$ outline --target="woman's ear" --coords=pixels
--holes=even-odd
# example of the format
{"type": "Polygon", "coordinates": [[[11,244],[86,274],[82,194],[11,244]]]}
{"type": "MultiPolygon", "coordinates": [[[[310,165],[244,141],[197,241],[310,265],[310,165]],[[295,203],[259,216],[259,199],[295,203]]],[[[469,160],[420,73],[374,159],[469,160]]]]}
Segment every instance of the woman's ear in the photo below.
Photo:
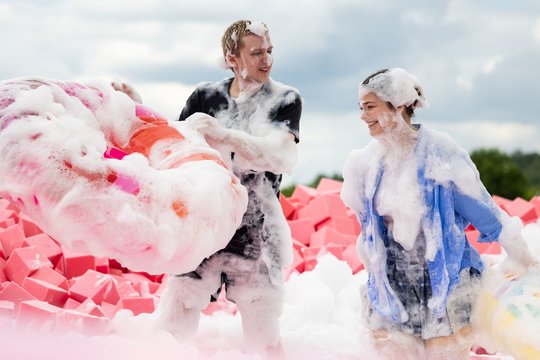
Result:
{"type": "Polygon", "coordinates": [[[401,105],[396,108],[396,114],[400,114],[403,119],[408,123],[410,122],[410,118],[408,112],[407,114],[407,109],[405,105],[401,105]]]}

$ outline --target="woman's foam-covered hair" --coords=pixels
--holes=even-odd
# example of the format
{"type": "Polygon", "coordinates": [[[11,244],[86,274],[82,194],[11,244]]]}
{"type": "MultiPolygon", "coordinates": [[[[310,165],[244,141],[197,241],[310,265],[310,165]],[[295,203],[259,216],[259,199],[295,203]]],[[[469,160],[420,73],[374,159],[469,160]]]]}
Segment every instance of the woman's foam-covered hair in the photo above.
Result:
{"type": "Polygon", "coordinates": [[[372,92],[382,100],[390,103],[396,108],[403,105],[408,107],[412,105],[417,108],[430,106],[424,96],[423,90],[416,77],[401,68],[391,68],[374,74],[366,79],[359,87],[359,92],[360,96],[368,92],[372,92]]]}

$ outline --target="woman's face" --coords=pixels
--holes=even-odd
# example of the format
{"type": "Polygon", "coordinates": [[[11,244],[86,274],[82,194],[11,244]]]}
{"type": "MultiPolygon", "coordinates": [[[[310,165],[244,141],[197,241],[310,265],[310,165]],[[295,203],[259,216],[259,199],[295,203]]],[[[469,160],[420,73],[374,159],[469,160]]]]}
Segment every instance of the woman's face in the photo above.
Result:
{"type": "Polygon", "coordinates": [[[241,40],[241,44],[238,56],[234,55],[234,62],[236,66],[236,70],[241,77],[247,81],[262,84],[266,83],[269,79],[273,61],[272,53],[273,47],[268,32],[262,37],[252,34],[244,36],[241,40]]]}
{"type": "Polygon", "coordinates": [[[361,94],[360,99],[361,119],[368,125],[370,136],[376,137],[392,130],[397,126],[397,120],[396,111],[390,108],[387,103],[371,92],[361,94]]]}

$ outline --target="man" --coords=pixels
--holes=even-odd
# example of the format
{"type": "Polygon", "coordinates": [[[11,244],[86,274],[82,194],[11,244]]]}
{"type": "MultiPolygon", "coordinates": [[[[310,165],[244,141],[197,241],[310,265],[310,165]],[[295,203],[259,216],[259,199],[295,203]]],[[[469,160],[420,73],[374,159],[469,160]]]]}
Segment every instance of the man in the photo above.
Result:
{"type": "Polygon", "coordinates": [[[248,346],[280,353],[279,317],[282,311],[283,299],[283,267],[292,260],[290,232],[280,207],[278,197],[282,173],[290,172],[296,161],[296,144],[299,138],[299,121],[301,114],[302,102],[297,90],[274,81],[270,77],[273,62],[272,53],[273,48],[267,28],[263,23],[241,20],[229,26],[222,38],[222,47],[225,62],[235,76],[215,83],[200,84],[189,98],[179,117],[180,121],[187,120],[203,135],[209,144],[220,151],[248,191],[249,201],[242,223],[226,248],[204,260],[196,270],[190,273],[170,277],[158,309],[159,322],[165,329],[182,336],[192,336],[197,328],[200,311],[206,307],[211,298],[216,299],[223,284],[228,299],[235,302],[241,315],[244,334],[248,346]]]}

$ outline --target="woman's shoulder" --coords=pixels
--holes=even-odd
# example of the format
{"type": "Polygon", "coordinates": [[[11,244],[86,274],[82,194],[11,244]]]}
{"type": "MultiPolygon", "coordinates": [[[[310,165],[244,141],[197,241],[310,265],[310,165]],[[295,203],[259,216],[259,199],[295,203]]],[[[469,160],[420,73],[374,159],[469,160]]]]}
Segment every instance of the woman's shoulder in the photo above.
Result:
{"type": "Polygon", "coordinates": [[[354,174],[360,173],[364,170],[378,163],[380,150],[379,147],[379,143],[375,140],[371,140],[364,148],[351,150],[348,154],[345,161],[343,171],[343,176],[344,178],[352,176],[354,174]]]}
{"type": "Polygon", "coordinates": [[[422,126],[421,129],[421,141],[423,145],[427,150],[429,154],[435,154],[439,156],[456,156],[454,155],[464,156],[468,158],[468,153],[452,136],[446,132],[422,126]]]}

